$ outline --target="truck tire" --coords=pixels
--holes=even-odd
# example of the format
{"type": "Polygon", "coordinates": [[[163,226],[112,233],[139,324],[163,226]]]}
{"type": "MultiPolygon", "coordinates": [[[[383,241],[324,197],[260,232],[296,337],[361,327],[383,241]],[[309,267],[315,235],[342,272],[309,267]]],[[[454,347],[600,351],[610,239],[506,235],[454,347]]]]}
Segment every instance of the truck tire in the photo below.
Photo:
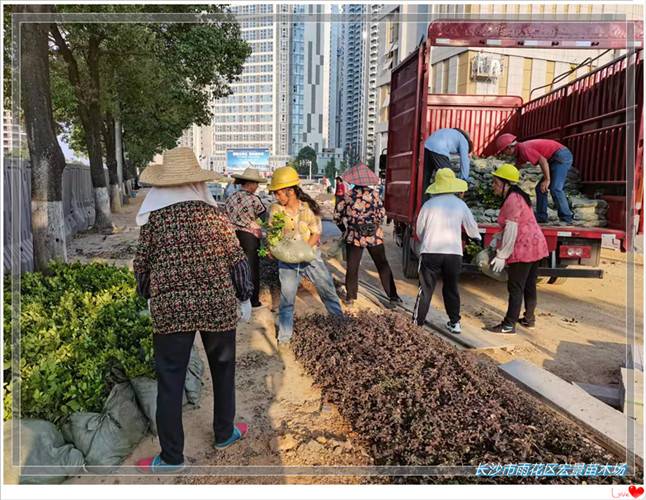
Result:
{"type": "Polygon", "coordinates": [[[418,260],[412,251],[410,244],[411,235],[409,229],[405,229],[402,244],[402,267],[404,276],[409,279],[418,278],[418,260]]]}

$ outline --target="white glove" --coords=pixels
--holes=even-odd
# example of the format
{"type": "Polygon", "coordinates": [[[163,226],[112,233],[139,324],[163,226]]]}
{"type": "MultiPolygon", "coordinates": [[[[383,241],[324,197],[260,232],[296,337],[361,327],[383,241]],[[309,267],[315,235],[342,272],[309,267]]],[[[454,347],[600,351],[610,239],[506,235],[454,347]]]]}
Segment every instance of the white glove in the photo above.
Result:
{"type": "Polygon", "coordinates": [[[491,262],[491,268],[495,273],[499,273],[504,269],[505,265],[505,259],[499,257],[495,257],[491,262]]]}
{"type": "Polygon", "coordinates": [[[252,313],[252,308],[251,304],[250,299],[245,300],[247,301],[241,301],[239,302],[240,310],[240,321],[242,322],[246,322],[250,321],[252,313]]]}

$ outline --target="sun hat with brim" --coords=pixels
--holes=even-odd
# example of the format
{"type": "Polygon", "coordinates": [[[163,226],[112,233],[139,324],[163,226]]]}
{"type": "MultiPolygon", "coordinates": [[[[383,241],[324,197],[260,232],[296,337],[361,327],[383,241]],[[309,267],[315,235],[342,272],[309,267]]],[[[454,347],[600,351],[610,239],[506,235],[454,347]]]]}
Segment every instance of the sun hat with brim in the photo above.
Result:
{"type": "Polygon", "coordinates": [[[252,182],[263,183],[268,183],[267,179],[261,176],[258,170],[254,168],[247,168],[240,174],[234,174],[231,176],[235,179],[243,180],[252,182]]]}
{"type": "Polygon", "coordinates": [[[437,171],[435,175],[435,181],[426,189],[426,193],[433,195],[453,193],[466,192],[468,189],[468,185],[466,181],[456,178],[454,172],[448,168],[442,168],[437,171]]]}
{"type": "Polygon", "coordinates": [[[201,169],[196,157],[192,149],[185,147],[178,147],[167,151],[163,153],[163,164],[154,164],[146,167],[139,177],[139,182],[158,187],[179,185],[200,182],[206,182],[220,179],[221,175],[215,172],[201,169]]]}
{"type": "Polygon", "coordinates": [[[341,177],[345,182],[359,186],[371,186],[379,184],[379,178],[366,164],[358,164],[344,172],[341,177]]]}

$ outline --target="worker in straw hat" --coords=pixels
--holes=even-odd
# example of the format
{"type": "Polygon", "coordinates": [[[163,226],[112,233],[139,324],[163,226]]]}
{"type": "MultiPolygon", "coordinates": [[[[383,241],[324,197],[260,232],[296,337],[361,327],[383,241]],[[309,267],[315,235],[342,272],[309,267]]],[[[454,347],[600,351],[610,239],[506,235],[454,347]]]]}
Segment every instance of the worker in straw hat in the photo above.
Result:
{"type": "Polygon", "coordinates": [[[140,471],[147,473],[174,472],[184,467],[184,436],[182,422],[182,400],[187,367],[196,332],[200,332],[211,371],[214,397],[214,447],[219,448],[227,447],[243,437],[248,429],[245,423],[234,424],[235,408],[235,388],[234,383],[236,326],[240,318],[248,320],[251,314],[250,298],[253,292],[249,266],[228,219],[220,214],[205,182],[218,177],[214,172],[202,170],[191,148],[179,147],[163,153],[163,164],[146,167],[141,176],[141,182],[153,186],[143,202],[136,219],[140,229],[139,241],[133,265],[140,293],[148,299],[153,327],[153,345],[158,389],[156,419],[161,452],[157,455],[142,459],[137,464],[140,471]]]}
{"type": "Polygon", "coordinates": [[[258,252],[262,235],[262,229],[257,220],[265,215],[266,209],[260,198],[255,194],[260,184],[268,181],[261,176],[257,169],[249,167],[241,173],[232,175],[235,184],[239,186],[239,190],[227,198],[225,205],[228,216],[236,231],[236,235],[249,261],[254,289],[250,304],[255,308],[262,306],[259,299],[260,274],[258,252]]]}
{"type": "Polygon", "coordinates": [[[294,305],[301,277],[305,276],[313,283],[328,312],[333,315],[342,316],[342,310],[331,275],[322,258],[319,247],[322,226],[320,214],[320,208],[316,202],[299,187],[300,179],[296,170],[288,165],[275,170],[268,188],[274,195],[277,201],[270,208],[268,220],[271,227],[274,222],[274,217],[279,213],[284,220],[281,237],[285,239],[306,241],[314,250],[315,258],[310,261],[295,264],[279,261],[279,276],[281,288],[281,294],[279,310],[279,319],[278,342],[282,344],[288,344],[292,338],[294,305]]]}
{"type": "Polygon", "coordinates": [[[498,223],[502,228],[502,236],[495,239],[496,255],[491,264],[493,271],[500,272],[507,265],[509,299],[507,313],[501,323],[486,329],[491,332],[501,334],[514,334],[516,322],[527,328],[535,328],[535,310],[537,303],[537,272],[540,261],[549,255],[546,239],[535,218],[529,195],[518,186],[520,176],[517,168],[510,164],[502,164],[493,173],[493,192],[504,200],[498,217],[498,223]],[[525,303],[525,316],[519,320],[523,299],[525,303]]]}
{"type": "Polygon", "coordinates": [[[437,281],[441,278],[443,282],[442,293],[445,307],[449,320],[446,326],[449,332],[456,334],[461,333],[460,318],[460,297],[458,284],[462,265],[462,227],[471,239],[481,239],[475,218],[466,204],[457,194],[465,193],[468,188],[466,181],[456,178],[454,172],[449,168],[441,168],[436,173],[435,180],[425,191],[432,197],[425,202],[417,218],[416,231],[420,242],[419,291],[412,319],[419,325],[423,325],[425,321],[437,281]]]}
{"type": "Polygon", "coordinates": [[[343,234],[343,239],[346,246],[347,263],[346,278],[346,296],[345,301],[347,305],[352,305],[357,298],[359,268],[364,248],[368,251],[378,271],[383,288],[390,300],[389,305],[393,306],[402,301],[398,295],[392,272],[385,253],[383,230],[380,225],[385,217],[385,209],[378,188],[379,178],[367,165],[359,164],[344,172],[342,176],[344,181],[355,186],[350,190],[346,192],[340,202],[336,205],[333,219],[343,234]]]}

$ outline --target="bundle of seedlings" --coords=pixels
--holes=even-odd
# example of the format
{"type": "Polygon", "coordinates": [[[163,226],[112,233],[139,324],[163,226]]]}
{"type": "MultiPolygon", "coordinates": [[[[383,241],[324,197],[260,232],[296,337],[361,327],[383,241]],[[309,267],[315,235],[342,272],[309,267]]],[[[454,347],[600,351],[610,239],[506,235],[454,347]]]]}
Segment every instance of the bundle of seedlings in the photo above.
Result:
{"type": "MultiPolygon", "coordinates": [[[[376,465],[442,465],[475,466],[486,463],[618,464],[625,462],[625,457],[615,456],[592,442],[581,429],[553,412],[503,377],[493,363],[464,351],[458,351],[429,332],[412,324],[409,317],[396,313],[361,312],[341,319],[316,314],[297,319],[292,346],[297,357],[321,388],[325,397],[337,406],[369,451],[376,465]]],[[[524,477],[471,478],[452,476],[457,482],[558,483],[580,483],[584,478],[596,482],[627,482],[627,478],[524,477]]],[[[414,478],[421,482],[447,482],[447,476],[427,476],[414,478]]],[[[411,477],[399,480],[411,483],[411,477]]]]}

